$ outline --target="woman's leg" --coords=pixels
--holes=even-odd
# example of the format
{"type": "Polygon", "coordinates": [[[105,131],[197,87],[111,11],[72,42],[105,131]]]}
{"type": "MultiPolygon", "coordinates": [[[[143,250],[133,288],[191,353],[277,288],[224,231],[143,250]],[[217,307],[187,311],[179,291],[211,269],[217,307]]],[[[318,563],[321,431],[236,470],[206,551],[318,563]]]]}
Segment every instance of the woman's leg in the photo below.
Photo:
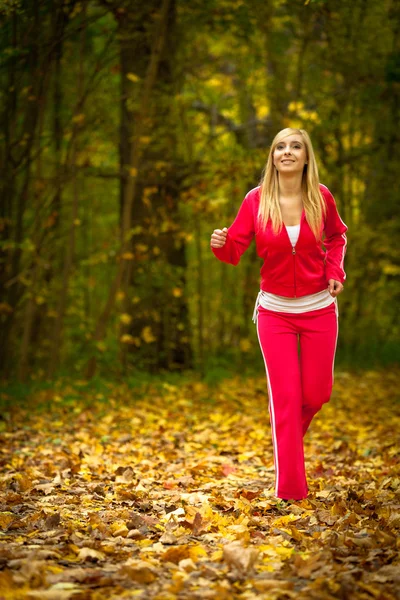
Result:
{"type": "Polygon", "coordinates": [[[300,359],[302,394],[303,398],[302,413],[302,430],[304,436],[315,414],[321,409],[322,405],[330,400],[334,378],[334,364],[338,334],[338,317],[337,304],[334,302],[325,308],[298,315],[298,319],[300,334],[300,359]]]}
{"type": "Polygon", "coordinates": [[[307,497],[308,489],[305,471],[302,426],[302,395],[300,369],[298,350],[298,332],[296,326],[296,315],[283,313],[267,310],[259,305],[257,323],[257,333],[265,365],[268,386],[269,408],[274,455],[275,473],[275,495],[280,498],[291,499],[300,499],[307,497]]]}

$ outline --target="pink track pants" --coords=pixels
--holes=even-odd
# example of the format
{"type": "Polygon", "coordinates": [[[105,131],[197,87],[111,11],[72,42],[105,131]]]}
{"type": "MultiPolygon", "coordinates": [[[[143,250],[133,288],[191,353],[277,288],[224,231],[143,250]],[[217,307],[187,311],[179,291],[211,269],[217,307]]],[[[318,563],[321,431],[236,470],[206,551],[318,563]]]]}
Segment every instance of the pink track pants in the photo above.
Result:
{"type": "Polygon", "coordinates": [[[284,499],[301,499],[307,497],[308,488],[305,470],[303,438],[314,416],[330,398],[334,379],[334,363],[338,334],[338,314],[337,301],[321,309],[296,314],[272,311],[258,306],[257,333],[265,365],[268,386],[269,410],[272,434],[275,474],[275,496],[284,499]],[[300,355],[298,351],[298,338],[300,345],[300,355]]]}

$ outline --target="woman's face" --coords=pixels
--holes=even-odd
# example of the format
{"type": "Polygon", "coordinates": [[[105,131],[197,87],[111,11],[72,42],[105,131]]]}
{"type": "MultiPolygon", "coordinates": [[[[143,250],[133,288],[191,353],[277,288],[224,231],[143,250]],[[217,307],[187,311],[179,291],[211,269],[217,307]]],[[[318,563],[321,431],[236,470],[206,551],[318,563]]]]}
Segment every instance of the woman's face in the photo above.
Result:
{"type": "Polygon", "coordinates": [[[276,145],[273,154],[273,161],[275,166],[279,173],[287,173],[302,172],[307,159],[306,154],[306,148],[302,136],[298,134],[293,134],[286,137],[276,145]]]}

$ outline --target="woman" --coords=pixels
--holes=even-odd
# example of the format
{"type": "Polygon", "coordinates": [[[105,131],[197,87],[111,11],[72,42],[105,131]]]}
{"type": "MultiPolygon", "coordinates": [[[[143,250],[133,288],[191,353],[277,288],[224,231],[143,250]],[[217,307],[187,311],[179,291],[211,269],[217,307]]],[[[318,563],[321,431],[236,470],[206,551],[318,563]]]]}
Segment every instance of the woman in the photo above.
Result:
{"type": "Polygon", "coordinates": [[[319,183],[318,170],[310,138],[305,130],[286,128],[279,132],[273,140],[267,162],[259,186],[248,192],[231,227],[215,230],[211,236],[211,249],[219,260],[236,265],[255,235],[257,253],[262,259],[260,292],[257,297],[253,316],[265,365],[268,389],[275,471],[275,495],[284,500],[300,500],[307,497],[308,490],[304,461],[303,438],[314,416],[330,398],[334,379],[334,363],[338,333],[338,313],[337,296],[342,292],[345,279],[344,260],[347,243],[346,233],[347,227],[339,215],[334,198],[326,186],[319,183]]]}

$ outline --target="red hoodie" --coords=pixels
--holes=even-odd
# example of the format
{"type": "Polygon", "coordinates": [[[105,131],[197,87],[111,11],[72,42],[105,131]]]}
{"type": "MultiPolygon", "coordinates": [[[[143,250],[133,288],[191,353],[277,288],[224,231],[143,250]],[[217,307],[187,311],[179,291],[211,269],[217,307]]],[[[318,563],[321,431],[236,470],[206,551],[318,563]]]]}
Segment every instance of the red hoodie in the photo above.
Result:
{"type": "Polygon", "coordinates": [[[346,232],[348,228],[340,217],[333,196],[327,187],[320,183],[320,189],[327,205],[327,212],[325,220],[321,227],[325,235],[323,242],[326,252],[322,249],[322,243],[318,243],[306,219],[304,207],[302,212],[299,237],[293,248],[285,225],[277,235],[273,235],[271,218],[264,231],[256,224],[259,204],[260,187],[256,187],[247,193],[233,223],[228,229],[225,245],[221,248],[210,247],[219,260],[235,265],[239,263],[241,255],[246,251],[255,235],[257,253],[263,260],[260,289],[267,292],[287,297],[299,297],[319,292],[328,287],[329,279],[334,279],[343,283],[346,278],[344,263],[347,243],[346,232]]]}

